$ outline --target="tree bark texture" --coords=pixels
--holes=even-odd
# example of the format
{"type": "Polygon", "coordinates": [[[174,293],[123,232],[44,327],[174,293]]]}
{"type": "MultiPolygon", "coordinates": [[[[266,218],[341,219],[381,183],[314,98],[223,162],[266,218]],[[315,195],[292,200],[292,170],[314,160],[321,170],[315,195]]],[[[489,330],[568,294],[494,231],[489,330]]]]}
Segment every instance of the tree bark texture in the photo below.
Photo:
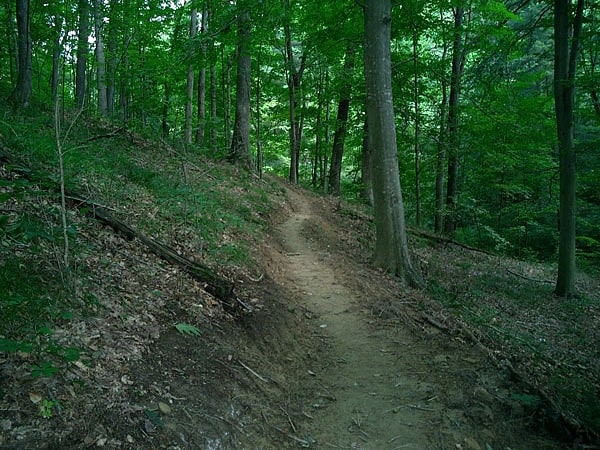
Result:
{"type": "MultiPolygon", "coordinates": [[[[193,126],[193,109],[194,85],[194,67],[193,63],[195,51],[192,48],[188,56],[187,81],[185,113],[184,138],[187,145],[192,144],[193,126]]],[[[196,8],[193,8],[190,14],[190,34],[189,32],[190,41],[193,41],[197,31],[197,19],[198,13],[196,8]]]]}
{"type": "Polygon", "coordinates": [[[237,44],[238,54],[238,59],[236,83],[236,106],[234,128],[229,158],[233,162],[240,165],[249,170],[253,168],[251,152],[250,151],[250,94],[251,72],[251,27],[249,7],[247,3],[238,1],[238,40],[237,44]]]}
{"type": "Polygon", "coordinates": [[[108,116],[107,95],[106,72],[106,66],[103,40],[104,16],[102,8],[103,8],[103,0],[95,0],[94,7],[94,22],[96,45],[95,50],[97,69],[97,79],[98,111],[100,115],[104,117],[108,116]]]}
{"type": "Polygon", "coordinates": [[[374,211],[376,230],[376,238],[374,264],[398,276],[404,281],[412,285],[418,284],[419,280],[412,264],[409,252],[398,166],[397,146],[392,93],[390,44],[391,30],[391,0],[367,0],[365,6],[365,53],[364,58],[365,66],[367,115],[370,145],[373,150],[373,177],[374,211]]]}
{"type": "Polygon", "coordinates": [[[345,139],[350,106],[352,87],[352,77],[354,70],[354,63],[355,47],[353,43],[348,43],[346,48],[342,84],[340,91],[340,97],[338,105],[337,117],[333,143],[329,175],[329,193],[335,196],[339,196],[341,192],[341,179],[342,163],[345,139]]]}
{"type": "Polygon", "coordinates": [[[10,95],[11,102],[18,108],[27,108],[30,104],[32,92],[32,47],[30,25],[30,0],[16,0],[16,6],[17,28],[17,83],[10,95]]]}
{"type": "Polygon", "coordinates": [[[85,106],[86,92],[86,81],[87,63],[88,47],[89,25],[89,6],[87,0],[79,0],[78,5],[79,23],[76,58],[75,97],[76,108],[81,111],[85,106]]]}
{"type": "Polygon", "coordinates": [[[454,9],[454,37],[452,53],[452,69],[450,83],[450,92],[448,110],[448,131],[447,135],[448,159],[447,191],[446,196],[446,215],[444,219],[444,230],[447,235],[454,234],[456,227],[456,208],[458,189],[458,173],[459,169],[458,165],[459,141],[459,109],[461,80],[464,66],[465,56],[462,29],[463,20],[465,11],[461,6],[454,9]]]}
{"type": "Polygon", "coordinates": [[[365,119],[363,130],[362,148],[361,159],[361,171],[362,193],[362,198],[367,201],[369,205],[373,206],[374,201],[373,196],[372,152],[372,148],[369,143],[368,121],[365,119]]]}
{"type": "MultiPolygon", "coordinates": [[[[435,208],[434,229],[436,234],[442,234],[444,229],[444,171],[446,160],[446,143],[447,117],[447,81],[444,73],[442,74],[441,81],[441,92],[442,96],[440,104],[440,117],[436,161],[435,192],[435,208]]],[[[442,62],[444,64],[447,53],[447,45],[444,43],[442,62]]]]}
{"type": "MultiPolygon", "coordinates": [[[[198,123],[195,138],[195,142],[200,145],[202,145],[204,141],[206,124],[206,79],[207,69],[206,71],[208,49],[207,51],[207,43],[203,40],[201,47],[202,60],[201,62],[202,66],[199,70],[198,75],[197,100],[197,115],[198,123]]],[[[208,3],[206,0],[203,5],[200,30],[201,34],[204,35],[207,33],[208,16],[208,3]]]]}
{"type": "Polygon", "coordinates": [[[571,46],[569,49],[569,36],[571,29],[570,21],[569,0],[554,0],[554,30],[555,34],[554,85],[555,109],[558,140],[560,183],[560,193],[559,220],[560,226],[558,268],[557,281],[555,291],[558,296],[569,297],[575,293],[576,258],[576,157],[574,145],[574,120],[573,116],[575,96],[575,77],[583,15],[584,0],[578,0],[576,10],[575,18],[573,22],[571,46]]]}

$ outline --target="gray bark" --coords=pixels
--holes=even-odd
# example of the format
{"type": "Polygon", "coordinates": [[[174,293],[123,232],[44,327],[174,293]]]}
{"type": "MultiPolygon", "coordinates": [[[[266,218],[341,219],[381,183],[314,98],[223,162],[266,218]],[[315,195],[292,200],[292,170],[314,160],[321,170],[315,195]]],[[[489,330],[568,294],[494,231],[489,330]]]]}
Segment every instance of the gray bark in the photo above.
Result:
{"type": "Polygon", "coordinates": [[[555,39],[554,88],[555,106],[559,153],[560,191],[560,200],[559,215],[560,227],[558,269],[557,281],[555,291],[557,295],[564,297],[572,297],[575,293],[576,259],[576,157],[574,145],[574,137],[573,114],[575,98],[575,77],[583,15],[584,0],[578,0],[575,18],[573,24],[571,47],[569,50],[570,18],[569,8],[570,0],[555,0],[554,23],[555,39]]]}
{"type": "Polygon", "coordinates": [[[391,0],[367,0],[365,7],[365,70],[367,101],[367,115],[370,145],[373,150],[373,184],[376,239],[374,261],[375,265],[398,276],[404,281],[414,286],[421,283],[412,265],[409,251],[399,175],[391,80],[390,38],[391,34],[391,0]]]}
{"type": "Polygon", "coordinates": [[[251,171],[253,166],[250,150],[250,93],[251,71],[251,57],[250,50],[251,28],[250,15],[247,3],[238,1],[238,37],[237,47],[238,53],[238,59],[236,83],[236,106],[234,126],[234,130],[230,150],[229,159],[233,162],[242,166],[251,171]]]}

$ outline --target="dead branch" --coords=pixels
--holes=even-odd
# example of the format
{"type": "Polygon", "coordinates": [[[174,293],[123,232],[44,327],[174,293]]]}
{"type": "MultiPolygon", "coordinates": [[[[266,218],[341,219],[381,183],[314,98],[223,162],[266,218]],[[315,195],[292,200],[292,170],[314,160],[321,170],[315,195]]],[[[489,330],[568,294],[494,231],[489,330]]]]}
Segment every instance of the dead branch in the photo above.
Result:
{"type": "Polygon", "coordinates": [[[237,312],[238,304],[234,295],[234,283],[221,276],[208,267],[185,258],[172,248],[164,244],[160,243],[138,231],[114,216],[104,207],[83,198],[75,193],[68,192],[67,197],[71,202],[75,202],[78,208],[88,207],[87,214],[112,228],[130,240],[137,239],[157,256],[178,267],[203,284],[206,290],[220,301],[225,309],[231,313],[237,312]]]}

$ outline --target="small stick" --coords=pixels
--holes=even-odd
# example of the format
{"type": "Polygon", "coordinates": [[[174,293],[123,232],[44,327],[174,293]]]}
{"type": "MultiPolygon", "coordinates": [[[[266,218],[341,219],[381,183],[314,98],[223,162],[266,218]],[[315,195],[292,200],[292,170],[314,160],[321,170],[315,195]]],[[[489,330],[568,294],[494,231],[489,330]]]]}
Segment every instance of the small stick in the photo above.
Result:
{"type": "Polygon", "coordinates": [[[240,365],[246,369],[251,373],[262,381],[264,382],[268,382],[268,380],[263,377],[246,365],[243,362],[239,361],[240,365]]]}
{"type": "Polygon", "coordinates": [[[294,433],[297,433],[297,430],[288,412],[282,407],[279,407],[286,416],[294,433]]]}

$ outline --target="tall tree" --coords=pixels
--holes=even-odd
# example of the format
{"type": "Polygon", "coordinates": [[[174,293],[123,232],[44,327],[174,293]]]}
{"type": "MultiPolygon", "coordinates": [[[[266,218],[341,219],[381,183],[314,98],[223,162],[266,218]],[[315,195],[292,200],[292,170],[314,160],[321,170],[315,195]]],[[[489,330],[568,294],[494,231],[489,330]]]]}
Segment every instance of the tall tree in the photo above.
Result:
{"type": "MultiPolygon", "coordinates": [[[[184,128],[185,142],[188,145],[192,143],[193,111],[192,103],[193,105],[194,83],[194,52],[193,45],[190,45],[190,48],[188,56],[189,59],[187,71],[187,81],[185,115],[185,124],[184,128]]],[[[197,22],[198,12],[196,7],[193,6],[190,15],[190,30],[189,34],[190,38],[190,42],[193,42],[197,31],[197,22]]]]}
{"type": "Polygon", "coordinates": [[[574,108],[576,67],[578,57],[583,16],[584,0],[577,0],[576,10],[574,19],[571,23],[570,0],[554,0],[554,25],[555,41],[554,64],[554,93],[559,156],[560,186],[560,202],[559,213],[560,225],[558,273],[555,291],[557,295],[565,297],[572,296],[575,292],[575,279],[576,265],[575,261],[576,221],[576,158],[574,144],[574,125],[573,112],[574,108]],[[569,49],[569,36],[572,25],[572,37],[569,49]]]}
{"type": "Polygon", "coordinates": [[[18,35],[17,40],[17,48],[18,52],[17,57],[17,83],[10,96],[10,100],[17,108],[27,108],[30,104],[32,92],[32,48],[30,25],[30,0],[16,0],[17,31],[18,35]]]}
{"type": "Polygon", "coordinates": [[[97,68],[97,81],[98,109],[99,114],[105,118],[108,114],[107,93],[106,72],[106,68],[103,33],[104,25],[103,0],[95,0],[94,5],[94,19],[95,41],[95,51],[97,68]]]}
{"type": "Polygon", "coordinates": [[[452,49],[452,67],[450,83],[450,92],[448,108],[448,130],[447,134],[448,158],[448,169],[446,203],[447,213],[444,223],[444,230],[446,234],[454,234],[456,227],[456,206],[458,190],[458,165],[459,157],[458,153],[459,141],[459,111],[461,80],[464,69],[466,57],[463,32],[463,21],[465,13],[464,7],[462,3],[457,7],[453,8],[454,20],[454,37],[452,49]]]}
{"type": "Polygon", "coordinates": [[[306,56],[303,52],[298,65],[294,52],[294,46],[292,41],[291,20],[291,6],[289,0],[284,0],[285,12],[284,34],[285,41],[284,58],[289,96],[289,117],[290,127],[289,131],[290,143],[290,164],[289,179],[294,184],[298,182],[301,143],[302,141],[302,123],[299,108],[300,101],[299,100],[300,88],[306,60],[306,56]]]}
{"type": "MultiPolygon", "coordinates": [[[[435,233],[442,234],[444,229],[444,171],[446,159],[446,142],[447,120],[446,122],[448,97],[447,92],[447,82],[445,74],[441,75],[441,99],[439,109],[439,128],[437,146],[436,162],[435,185],[435,202],[434,225],[435,233]]],[[[444,38],[442,57],[441,58],[442,68],[445,64],[447,55],[448,45],[444,38]]]]}
{"type": "Polygon", "coordinates": [[[86,84],[87,63],[88,51],[89,21],[89,7],[88,0],[78,0],[78,8],[79,22],[77,36],[76,68],[75,83],[75,101],[77,109],[81,110],[85,107],[86,84]]]}
{"type": "Polygon", "coordinates": [[[202,144],[204,140],[206,121],[206,79],[207,69],[206,71],[208,49],[205,37],[207,33],[208,19],[209,14],[208,7],[208,1],[205,0],[202,7],[200,31],[203,37],[201,45],[202,64],[198,74],[197,103],[197,115],[198,121],[195,139],[196,144],[202,144]]]}
{"type": "Polygon", "coordinates": [[[252,171],[253,164],[250,149],[250,94],[251,72],[251,20],[248,0],[238,0],[237,5],[237,65],[236,88],[236,106],[234,128],[229,157],[230,160],[252,171]]]}
{"type": "Polygon", "coordinates": [[[374,261],[376,265],[398,276],[404,281],[412,285],[419,284],[419,278],[412,264],[408,245],[401,188],[399,177],[396,134],[392,93],[390,44],[391,32],[391,0],[366,0],[364,9],[365,41],[364,66],[366,83],[366,104],[370,146],[373,152],[373,178],[374,210],[376,229],[376,239],[374,261]]]}
{"type": "Polygon", "coordinates": [[[352,42],[348,42],[346,48],[343,73],[335,128],[332,152],[329,175],[329,192],[335,196],[339,196],[341,192],[341,180],[342,162],[344,147],[344,143],[349,113],[352,88],[352,78],[354,67],[355,44],[352,42]]]}

